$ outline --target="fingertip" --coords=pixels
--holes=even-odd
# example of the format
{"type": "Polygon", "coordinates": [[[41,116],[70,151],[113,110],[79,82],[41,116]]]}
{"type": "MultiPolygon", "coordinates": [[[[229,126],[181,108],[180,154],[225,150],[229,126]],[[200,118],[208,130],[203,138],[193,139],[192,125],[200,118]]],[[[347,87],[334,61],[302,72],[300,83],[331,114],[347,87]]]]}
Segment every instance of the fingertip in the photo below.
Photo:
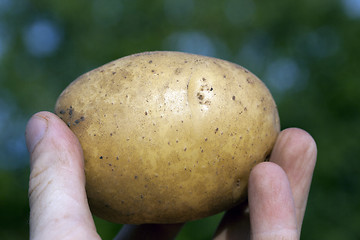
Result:
{"type": "MultiPolygon", "coordinates": [[[[76,136],[71,130],[58,116],[53,113],[45,111],[41,111],[33,115],[28,122],[25,133],[26,141],[30,155],[30,168],[33,165],[35,160],[39,158],[38,155],[42,154],[46,152],[50,152],[63,153],[62,155],[65,156],[64,153],[74,156],[71,159],[81,159],[81,161],[71,161],[63,162],[71,164],[75,163],[82,167],[83,167],[82,155],[83,155],[82,149],[80,144],[76,136]],[[44,141],[47,144],[43,144],[44,141]]],[[[63,157],[65,160],[70,158],[63,157]]]]}
{"type": "Polygon", "coordinates": [[[48,120],[40,114],[34,114],[30,119],[27,124],[25,134],[26,139],[26,143],[28,150],[28,151],[31,155],[32,153],[39,142],[41,141],[47,130],[48,124],[48,120]]]}
{"type": "Polygon", "coordinates": [[[274,148],[278,149],[279,146],[284,146],[286,143],[286,146],[288,150],[288,152],[293,154],[294,155],[306,153],[314,159],[315,158],[316,160],[317,150],[317,146],[316,142],[312,136],[306,131],[302,129],[298,128],[290,128],[283,130],[279,135],[278,140],[274,148]]]}
{"type": "Polygon", "coordinates": [[[249,180],[249,204],[251,228],[252,236],[280,236],[284,234],[293,236],[297,235],[297,227],[295,209],[294,203],[289,182],[285,173],[281,167],[274,163],[268,162],[264,162],[255,166],[250,175],[249,180]]]}
{"type": "Polygon", "coordinates": [[[287,174],[290,184],[294,200],[297,218],[298,230],[300,232],[305,211],[313,174],[315,168],[317,157],[317,146],[313,137],[307,132],[298,128],[289,128],[284,130],[280,133],[270,158],[270,161],[279,165],[287,174]]]}
{"type": "Polygon", "coordinates": [[[95,226],[88,206],[85,189],[85,179],[83,157],[81,146],[76,137],[64,122],[54,114],[49,112],[40,112],[33,115],[29,121],[25,132],[30,154],[30,168],[29,191],[30,215],[30,233],[32,238],[43,239],[59,239],[71,230],[72,235],[67,237],[75,236],[80,233],[91,237],[87,239],[97,238],[95,226]]]}
{"type": "Polygon", "coordinates": [[[249,194],[258,194],[259,190],[263,194],[267,194],[272,195],[277,186],[282,187],[290,188],[286,174],[282,168],[278,165],[274,163],[270,162],[263,162],[256,165],[252,170],[249,177],[249,190],[249,194]]]}
{"type": "Polygon", "coordinates": [[[270,161],[275,163],[282,167],[286,173],[290,181],[293,192],[297,201],[298,196],[308,192],[305,189],[310,187],[310,185],[317,158],[317,146],[313,137],[307,132],[298,128],[289,128],[282,131],[279,135],[272,152],[270,159],[270,161]],[[298,190],[299,188],[299,193],[294,193],[298,190]]]}

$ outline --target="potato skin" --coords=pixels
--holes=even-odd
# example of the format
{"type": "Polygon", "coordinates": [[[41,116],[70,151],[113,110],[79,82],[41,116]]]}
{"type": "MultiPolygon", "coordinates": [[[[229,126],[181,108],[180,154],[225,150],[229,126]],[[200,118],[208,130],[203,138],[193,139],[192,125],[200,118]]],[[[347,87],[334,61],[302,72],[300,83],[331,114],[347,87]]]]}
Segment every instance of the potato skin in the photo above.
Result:
{"type": "Polygon", "coordinates": [[[147,52],[121,58],[91,71],[79,77],[64,90],[57,100],[55,112],[68,125],[78,138],[83,148],[85,163],[86,187],[90,208],[95,215],[110,221],[125,224],[164,223],[178,223],[206,217],[228,209],[240,203],[246,196],[248,177],[253,166],[265,160],[270,153],[280,130],[279,116],[275,102],[265,85],[255,76],[243,67],[220,59],[178,52],[147,52]]]}

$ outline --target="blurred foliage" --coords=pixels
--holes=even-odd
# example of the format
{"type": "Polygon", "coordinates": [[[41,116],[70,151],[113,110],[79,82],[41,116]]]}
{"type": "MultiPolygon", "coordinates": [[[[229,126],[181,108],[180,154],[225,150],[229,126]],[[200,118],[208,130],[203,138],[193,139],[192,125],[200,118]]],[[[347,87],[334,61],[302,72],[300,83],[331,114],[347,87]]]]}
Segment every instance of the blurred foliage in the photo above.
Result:
{"type": "MultiPolygon", "coordinates": [[[[295,126],[307,130],[315,139],[318,145],[319,155],[302,231],[302,239],[360,239],[360,182],[359,178],[360,100],[360,50],[359,46],[360,26],[360,0],[311,0],[297,1],[277,0],[271,1],[249,0],[152,0],[111,0],[107,1],[93,0],[62,1],[58,0],[0,0],[0,204],[1,210],[0,239],[23,239],[28,237],[28,205],[27,201],[28,159],[23,136],[26,122],[33,113],[42,110],[52,111],[57,97],[66,86],[79,75],[91,69],[123,56],[144,51],[159,50],[175,50],[197,53],[222,58],[243,65],[257,75],[268,85],[278,105],[283,128],[295,126]]],[[[219,220],[218,216],[187,224],[177,239],[209,239],[219,220]]],[[[99,233],[106,239],[111,239],[120,227],[95,218],[99,233]]]]}

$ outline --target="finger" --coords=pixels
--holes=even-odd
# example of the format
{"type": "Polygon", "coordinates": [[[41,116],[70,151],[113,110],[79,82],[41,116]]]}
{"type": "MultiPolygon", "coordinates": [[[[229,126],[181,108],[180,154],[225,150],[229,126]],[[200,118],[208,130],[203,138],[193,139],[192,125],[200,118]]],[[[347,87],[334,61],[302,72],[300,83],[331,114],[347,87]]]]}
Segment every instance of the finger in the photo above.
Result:
{"type": "Polygon", "coordinates": [[[214,240],[239,239],[250,239],[250,229],[249,212],[247,200],[241,204],[230,210],[225,213],[214,235],[214,240]]]}
{"type": "Polygon", "coordinates": [[[249,180],[249,186],[248,195],[250,213],[251,233],[252,239],[256,240],[285,239],[298,239],[298,234],[294,204],[291,189],[286,174],[281,167],[276,164],[269,162],[265,162],[255,166],[250,175],[249,180]]]}
{"type": "Polygon", "coordinates": [[[181,229],[184,223],[178,224],[155,224],[133,225],[124,225],[119,233],[114,240],[135,240],[139,239],[148,240],[165,240],[174,239],[181,229]]]}
{"type": "Polygon", "coordinates": [[[316,161],[317,153],[316,143],[308,133],[300,129],[294,128],[289,128],[281,132],[275,145],[271,156],[270,161],[280,165],[286,173],[288,177],[294,198],[298,227],[299,233],[300,231],[305,211],[314,169],[316,161]]]}
{"type": "Polygon", "coordinates": [[[29,121],[26,128],[26,140],[30,156],[30,171],[29,192],[30,214],[30,239],[99,239],[92,218],[88,205],[85,190],[85,177],[83,167],[83,158],[81,146],[75,136],[62,120],[53,114],[48,112],[41,112],[34,115],[29,121]]]}
{"type": "MultiPolygon", "coordinates": [[[[303,179],[301,185],[295,185],[298,183],[292,182],[292,189],[299,189],[297,195],[302,197],[296,197],[297,202],[302,203],[301,211],[296,211],[297,215],[298,229],[300,230],[303,217],[306,205],[306,201],[311,180],[312,173],[316,159],[316,146],[311,136],[304,131],[296,128],[283,130],[280,134],[277,143],[273,151],[271,161],[275,162],[285,167],[286,171],[290,173],[290,178],[293,173],[299,174],[297,167],[293,162],[301,163],[301,161],[297,160],[292,157],[288,158],[292,161],[286,161],[288,160],[286,156],[289,155],[286,151],[302,156],[304,153],[308,152],[308,154],[302,162],[307,164],[308,169],[302,168],[307,173],[306,179],[303,179]],[[289,164],[294,168],[290,170],[289,164]],[[289,147],[284,143],[288,143],[289,147]],[[307,147],[310,151],[306,150],[307,147]]],[[[238,207],[233,210],[231,210],[225,214],[215,234],[215,239],[233,239],[228,236],[236,236],[240,239],[243,239],[239,236],[244,236],[243,238],[250,233],[247,228],[248,224],[247,214],[242,210],[246,209],[243,206],[241,212],[238,207]]]]}

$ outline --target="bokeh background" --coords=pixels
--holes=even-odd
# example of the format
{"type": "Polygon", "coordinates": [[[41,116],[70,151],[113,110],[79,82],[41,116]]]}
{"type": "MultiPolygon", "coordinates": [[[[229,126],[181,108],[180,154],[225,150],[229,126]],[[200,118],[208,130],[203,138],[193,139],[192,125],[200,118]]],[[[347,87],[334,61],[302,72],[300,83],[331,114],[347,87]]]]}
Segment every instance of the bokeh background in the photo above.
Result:
{"type": "MultiPolygon", "coordinates": [[[[360,140],[360,0],[307,0],[299,1],[277,0],[270,1],[250,0],[81,0],[74,1],[51,0],[0,0],[0,224],[0,239],[28,239],[28,204],[27,195],[29,168],[24,136],[25,124],[32,114],[41,110],[52,111],[57,97],[70,82],[83,73],[112,60],[135,53],[154,50],[174,50],[201,54],[225,59],[243,65],[263,80],[273,93],[280,113],[282,128],[297,126],[307,130],[317,142],[319,154],[303,226],[302,239],[360,239],[360,140]]],[[[210,239],[221,216],[216,216],[188,223],[177,239],[210,239]]],[[[121,226],[95,218],[98,230],[103,239],[111,239],[121,226]]]]}

